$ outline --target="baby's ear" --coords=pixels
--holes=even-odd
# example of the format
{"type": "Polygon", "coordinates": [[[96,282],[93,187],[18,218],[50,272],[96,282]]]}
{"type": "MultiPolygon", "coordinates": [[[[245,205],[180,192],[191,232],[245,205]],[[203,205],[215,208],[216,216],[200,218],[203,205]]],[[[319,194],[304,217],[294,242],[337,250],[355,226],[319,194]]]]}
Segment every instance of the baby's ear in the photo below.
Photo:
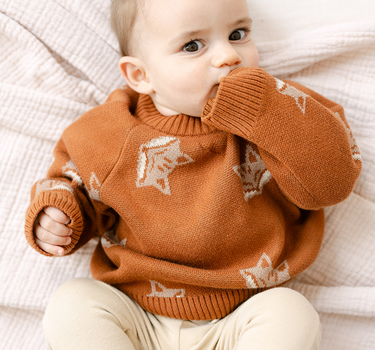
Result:
{"type": "Polygon", "coordinates": [[[139,59],[135,57],[127,56],[122,56],[119,61],[119,68],[122,75],[125,80],[131,89],[139,93],[151,95],[154,91],[146,73],[146,67],[144,63],[139,59]]]}

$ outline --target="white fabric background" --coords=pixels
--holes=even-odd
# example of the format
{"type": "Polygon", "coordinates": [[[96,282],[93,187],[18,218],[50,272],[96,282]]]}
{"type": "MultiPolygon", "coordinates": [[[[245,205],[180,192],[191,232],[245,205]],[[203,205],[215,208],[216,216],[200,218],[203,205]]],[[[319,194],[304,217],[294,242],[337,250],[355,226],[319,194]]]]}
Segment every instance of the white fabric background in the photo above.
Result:
{"type": "Polygon", "coordinates": [[[254,37],[257,42],[267,42],[300,37],[313,30],[336,24],[351,22],[375,21],[375,2],[370,0],[269,0],[264,1],[258,0],[248,0],[250,14],[254,22],[254,37]]]}
{"type": "MultiPolygon", "coordinates": [[[[43,177],[52,160],[52,149],[65,127],[87,110],[104,101],[109,92],[123,84],[117,69],[118,52],[115,37],[109,28],[108,15],[109,0],[0,0],[0,261],[0,349],[45,349],[40,323],[48,298],[59,285],[71,278],[89,276],[89,260],[96,242],[92,242],[72,256],[61,258],[47,258],[39,255],[28,247],[23,235],[24,214],[28,205],[30,188],[37,179],[43,177]]],[[[344,202],[327,210],[327,227],[322,250],[315,264],[289,285],[305,295],[320,313],[324,327],[322,349],[375,350],[375,202],[375,22],[369,22],[375,13],[373,0],[345,1],[272,0],[264,1],[249,0],[250,9],[254,22],[254,36],[259,48],[262,67],[277,77],[295,80],[342,104],[361,151],[363,160],[363,171],[352,195],[344,202]]]]}

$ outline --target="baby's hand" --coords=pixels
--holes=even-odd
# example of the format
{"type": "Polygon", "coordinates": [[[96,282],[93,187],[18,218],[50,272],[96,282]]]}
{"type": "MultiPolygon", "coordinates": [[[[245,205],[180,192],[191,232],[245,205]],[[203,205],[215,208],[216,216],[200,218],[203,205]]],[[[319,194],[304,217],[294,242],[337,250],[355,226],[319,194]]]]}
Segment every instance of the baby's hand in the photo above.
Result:
{"type": "Polygon", "coordinates": [[[64,255],[64,250],[61,246],[70,244],[71,240],[70,235],[72,234],[72,230],[66,226],[70,221],[69,217],[57,208],[53,207],[48,207],[39,213],[34,225],[34,233],[36,237],[36,244],[46,252],[55,255],[64,255]]]}

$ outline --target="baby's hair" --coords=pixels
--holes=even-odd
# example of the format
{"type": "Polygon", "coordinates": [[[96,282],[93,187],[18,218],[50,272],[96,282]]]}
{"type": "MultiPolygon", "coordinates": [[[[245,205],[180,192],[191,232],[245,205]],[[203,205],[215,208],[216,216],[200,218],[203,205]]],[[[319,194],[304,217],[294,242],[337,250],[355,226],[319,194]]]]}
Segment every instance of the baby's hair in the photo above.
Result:
{"type": "Polygon", "coordinates": [[[132,45],[132,40],[131,40],[136,21],[144,1],[145,0],[113,0],[111,7],[111,26],[115,33],[119,42],[120,54],[124,56],[134,55],[134,51],[135,49],[132,45]]]}

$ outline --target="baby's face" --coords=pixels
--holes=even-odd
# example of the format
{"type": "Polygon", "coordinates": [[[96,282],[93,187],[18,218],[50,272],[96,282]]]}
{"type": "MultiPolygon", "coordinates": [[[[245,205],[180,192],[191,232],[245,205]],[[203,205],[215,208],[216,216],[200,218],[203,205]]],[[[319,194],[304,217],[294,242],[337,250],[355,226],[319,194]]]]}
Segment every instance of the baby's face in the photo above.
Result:
{"type": "Polygon", "coordinates": [[[227,76],[231,70],[240,67],[258,66],[258,52],[250,34],[251,22],[246,0],[150,0],[145,15],[142,30],[142,42],[136,43],[141,53],[142,59],[146,67],[146,75],[150,82],[154,91],[150,95],[158,111],[165,115],[172,115],[182,113],[192,116],[199,117],[206,101],[216,96],[220,78],[227,76]]]}

